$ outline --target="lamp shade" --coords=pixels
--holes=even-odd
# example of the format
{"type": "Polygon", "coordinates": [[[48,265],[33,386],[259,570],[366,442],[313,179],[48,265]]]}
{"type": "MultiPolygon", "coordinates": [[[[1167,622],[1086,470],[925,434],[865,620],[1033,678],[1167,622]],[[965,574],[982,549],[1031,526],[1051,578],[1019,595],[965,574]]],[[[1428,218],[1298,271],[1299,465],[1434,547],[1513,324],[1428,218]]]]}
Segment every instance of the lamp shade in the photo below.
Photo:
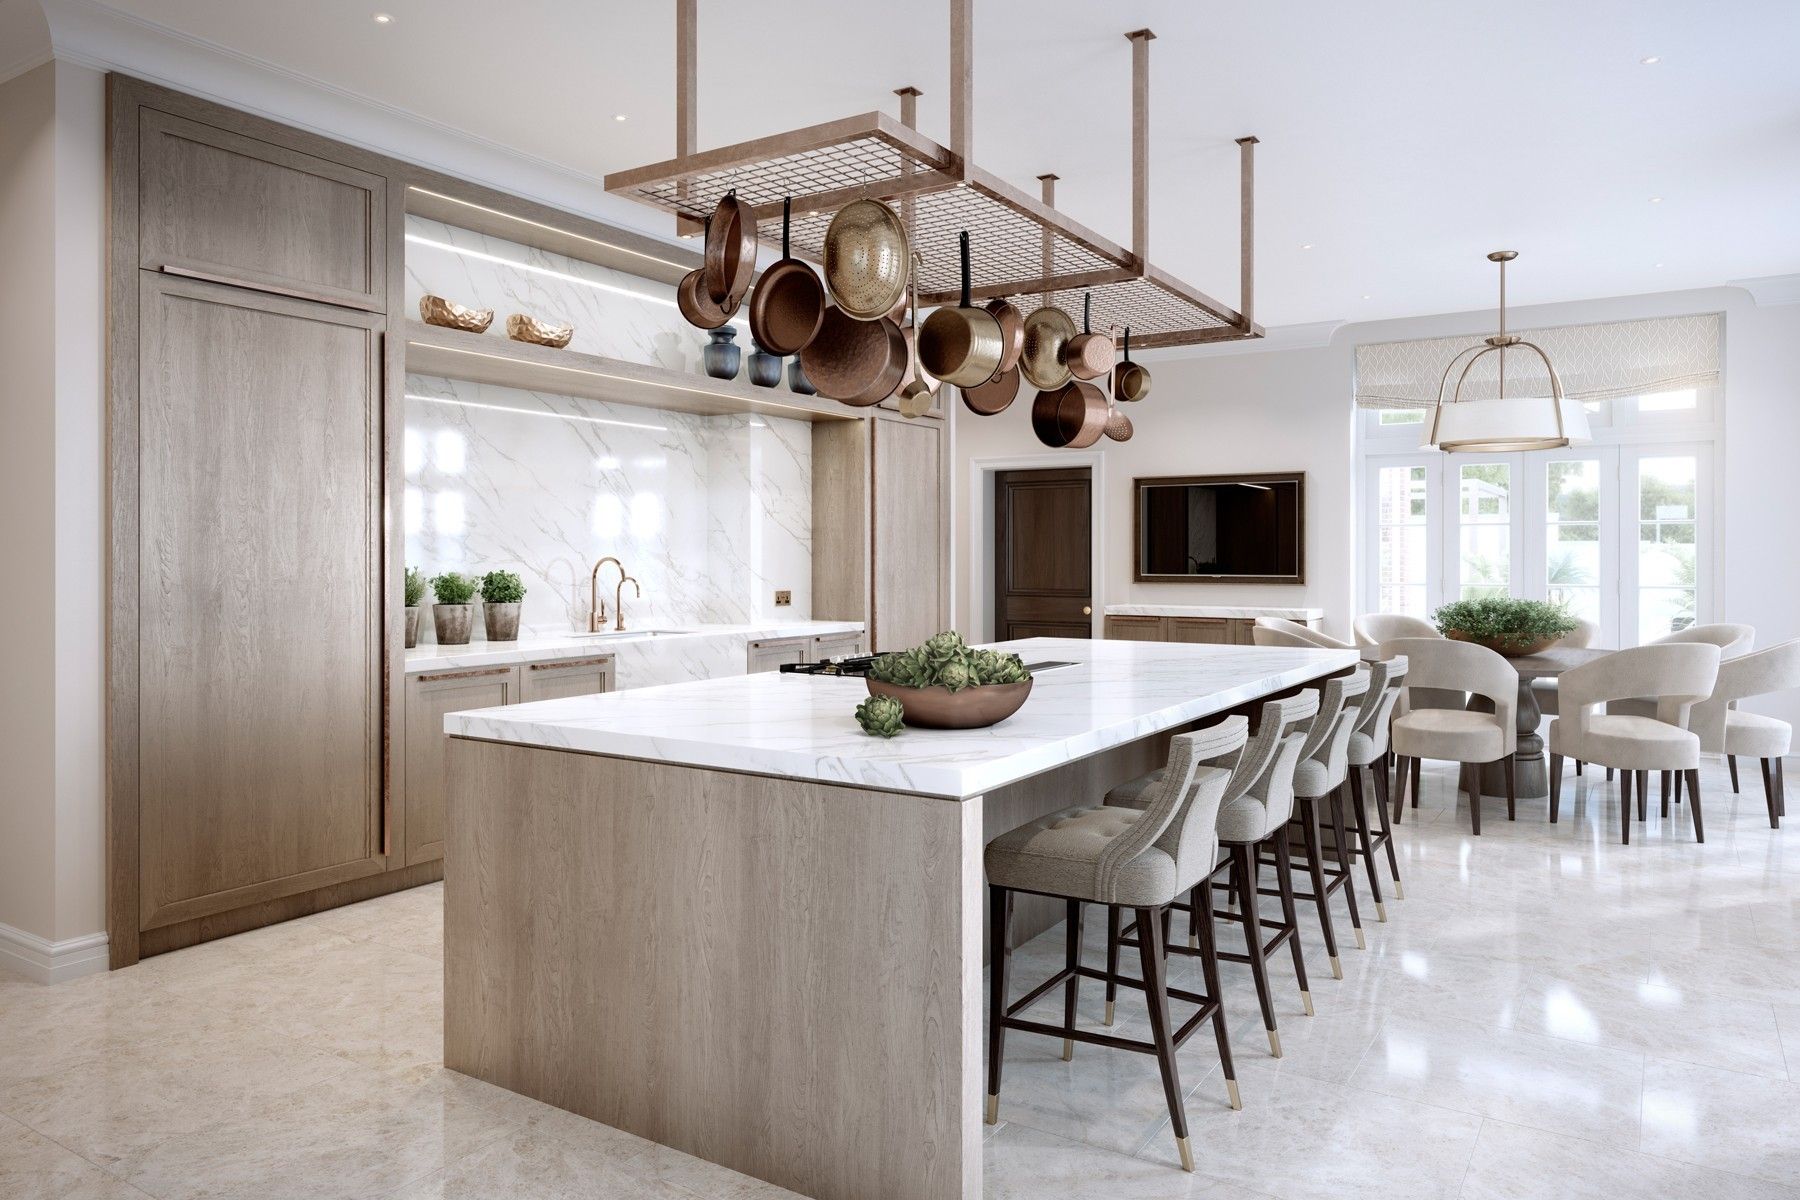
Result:
{"type": "Polygon", "coordinates": [[[1507,452],[1560,448],[1592,439],[1586,410],[1581,400],[1565,397],[1553,397],[1468,400],[1439,404],[1429,425],[1423,445],[1448,452],[1507,452]]]}

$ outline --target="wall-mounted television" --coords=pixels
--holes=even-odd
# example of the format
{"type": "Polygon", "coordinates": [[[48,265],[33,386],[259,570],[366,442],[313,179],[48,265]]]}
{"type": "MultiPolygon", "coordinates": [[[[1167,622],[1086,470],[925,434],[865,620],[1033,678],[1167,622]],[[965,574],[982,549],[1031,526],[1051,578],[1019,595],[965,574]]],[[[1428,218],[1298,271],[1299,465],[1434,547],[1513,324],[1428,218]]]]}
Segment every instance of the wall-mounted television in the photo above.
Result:
{"type": "Polygon", "coordinates": [[[1138,582],[1242,582],[1303,584],[1304,580],[1304,472],[1289,473],[1135,478],[1134,483],[1134,579],[1138,582]]]}

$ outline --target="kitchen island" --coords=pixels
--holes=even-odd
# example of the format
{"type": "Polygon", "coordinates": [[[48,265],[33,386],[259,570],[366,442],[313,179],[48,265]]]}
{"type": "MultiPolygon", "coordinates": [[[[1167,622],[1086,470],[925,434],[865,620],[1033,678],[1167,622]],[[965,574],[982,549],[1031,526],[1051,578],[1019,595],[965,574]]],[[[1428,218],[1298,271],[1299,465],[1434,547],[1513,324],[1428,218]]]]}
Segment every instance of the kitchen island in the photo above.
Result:
{"type": "MultiPolygon", "coordinates": [[[[972,1197],[981,1195],[983,848],[988,837],[1064,805],[1098,801],[1109,786],[1161,764],[1170,735],[1355,666],[1355,651],[1036,639],[1002,645],[1037,666],[1033,693],[1020,713],[989,730],[908,732],[888,741],[861,734],[851,712],[866,692],[861,679],[763,674],[452,714],[446,720],[450,789],[446,881],[446,1066],[807,1195],[837,1200],[972,1197]]],[[[1019,938],[1055,923],[1060,904],[1019,905],[1019,938]]]]}

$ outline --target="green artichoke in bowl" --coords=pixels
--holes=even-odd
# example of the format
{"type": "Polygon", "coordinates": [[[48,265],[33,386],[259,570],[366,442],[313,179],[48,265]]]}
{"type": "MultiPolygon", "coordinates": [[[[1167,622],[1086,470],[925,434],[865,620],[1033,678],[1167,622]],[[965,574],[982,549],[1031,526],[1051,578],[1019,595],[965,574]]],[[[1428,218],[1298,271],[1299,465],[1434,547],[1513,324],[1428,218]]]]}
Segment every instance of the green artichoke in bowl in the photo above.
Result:
{"type": "Polygon", "coordinates": [[[891,737],[898,735],[903,729],[904,708],[899,700],[886,696],[871,696],[858,704],[855,710],[855,717],[864,732],[872,736],[891,737]]]}

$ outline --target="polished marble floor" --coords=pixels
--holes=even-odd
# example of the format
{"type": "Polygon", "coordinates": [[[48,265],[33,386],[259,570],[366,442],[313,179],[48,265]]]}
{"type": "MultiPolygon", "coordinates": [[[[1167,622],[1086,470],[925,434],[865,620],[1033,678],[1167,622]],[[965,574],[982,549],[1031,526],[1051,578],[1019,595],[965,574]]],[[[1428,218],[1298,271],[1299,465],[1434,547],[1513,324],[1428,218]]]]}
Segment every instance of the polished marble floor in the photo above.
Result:
{"type": "MultiPolygon", "coordinates": [[[[1210,1038],[1198,1034],[1181,1055],[1198,1173],[1180,1173],[1153,1058],[1084,1047],[1066,1064],[1058,1042],[1010,1034],[1000,1118],[986,1141],[987,1195],[1011,1200],[1314,1197],[1610,1198],[1622,1191],[1734,1200],[1800,1198],[1800,832],[1769,830],[1758,784],[1734,798],[1718,766],[1704,771],[1708,843],[1697,847],[1684,814],[1638,827],[1631,847],[1617,845],[1617,793],[1594,776],[1577,782],[1556,827],[1530,802],[1512,825],[1495,799],[1475,840],[1448,768],[1428,771],[1423,803],[1398,830],[1407,898],[1389,901],[1386,925],[1364,904],[1369,949],[1356,950],[1340,903],[1345,979],[1332,981],[1314,920],[1301,913],[1318,1015],[1304,1017],[1284,959],[1274,970],[1285,1057],[1270,1058],[1245,968],[1225,967],[1243,1111],[1228,1109],[1210,1038]]],[[[0,1197],[57,1200],[325,1197],[596,1197],[743,1200],[789,1193],[444,1070],[441,1066],[441,888],[428,887],[265,929],[48,989],[0,974],[0,1197]]],[[[1062,961],[1061,932],[1054,929],[1017,952],[1019,989],[1062,961]]],[[[1120,1031],[1144,1034],[1142,1001],[1120,1000],[1120,1031]]],[[[1099,988],[1083,995],[1084,1021],[1099,1021],[1099,988]]]]}

